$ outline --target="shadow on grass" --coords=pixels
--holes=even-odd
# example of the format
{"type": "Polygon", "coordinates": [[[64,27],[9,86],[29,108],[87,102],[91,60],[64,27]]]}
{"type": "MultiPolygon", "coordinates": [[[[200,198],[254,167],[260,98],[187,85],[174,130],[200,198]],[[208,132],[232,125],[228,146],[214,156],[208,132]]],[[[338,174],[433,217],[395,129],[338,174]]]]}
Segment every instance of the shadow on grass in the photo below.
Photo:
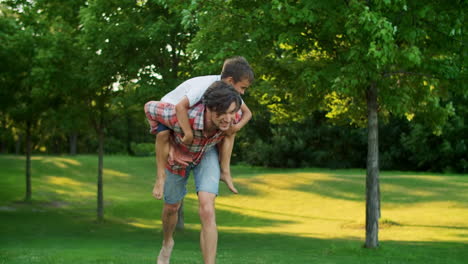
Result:
{"type": "MultiPolygon", "coordinates": [[[[380,176],[382,201],[384,202],[410,204],[408,203],[456,201],[457,202],[468,203],[468,194],[466,190],[468,186],[468,179],[461,176],[442,176],[435,178],[422,175],[404,175],[400,176],[384,174],[380,176]]],[[[310,182],[293,188],[300,191],[314,193],[327,197],[346,200],[361,201],[365,200],[365,175],[336,175],[330,174],[329,179],[319,179],[315,180],[310,176],[310,182]]],[[[289,176],[294,178],[294,175],[289,176]]]]}
{"type": "MultiPolygon", "coordinates": [[[[161,235],[159,231],[127,225],[118,221],[109,220],[99,224],[94,222],[92,217],[67,211],[33,212],[25,210],[12,212],[0,212],[0,260],[4,263],[120,263],[153,263],[161,242],[161,235]]],[[[285,235],[259,234],[236,232],[220,232],[219,236],[218,263],[250,263],[254,264],[271,263],[421,263],[462,264],[468,257],[468,243],[437,242],[416,242],[382,241],[379,250],[362,249],[362,241],[351,238],[323,239],[285,235]]],[[[188,229],[176,234],[176,244],[173,255],[173,263],[201,263],[201,255],[199,251],[199,230],[188,229]]]]}
{"type": "MultiPolygon", "coordinates": [[[[230,210],[230,206],[224,205],[222,206],[227,209],[216,208],[216,215],[218,220],[219,218],[218,224],[219,226],[228,227],[252,227],[275,226],[279,226],[285,224],[289,224],[294,223],[294,221],[282,220],[268,218],[264,217],[252,216],[244,214],[240,214],[230,210]]],[[[186,198],[184,201],[184,209],[185,223],[190,224],[199,224],[200,222],[198,212],[198,201],[194,199],[190,199],[186,198]]]]}

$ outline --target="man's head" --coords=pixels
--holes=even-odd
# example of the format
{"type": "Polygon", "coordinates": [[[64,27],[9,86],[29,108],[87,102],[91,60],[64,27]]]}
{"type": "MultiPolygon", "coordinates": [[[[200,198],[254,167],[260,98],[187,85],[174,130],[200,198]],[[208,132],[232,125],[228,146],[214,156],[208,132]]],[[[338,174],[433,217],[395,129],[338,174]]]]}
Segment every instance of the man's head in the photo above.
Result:
{"type": "Polygon", "coordinates": [[[236,56],[225,60],[221,74],[221,79],[225,82],[233,86],[236,91],[243,95],[246,89],[251,85],[254,80],[254,74],[252,69],[249,64],[245,58],[240,56],[236,56]]]}
{"type": "Polygon", "coordinates": [[[240,108],[242,101],[240,96],[238,92],[230,85],[222,81],[216,81],[205,91],[202,101],[206,107],[209,113],[208,118],[211,120],[208,120],[220,130],[225,131],[230,128],[231,125],[234,120],[236,114],[240,108]]]}

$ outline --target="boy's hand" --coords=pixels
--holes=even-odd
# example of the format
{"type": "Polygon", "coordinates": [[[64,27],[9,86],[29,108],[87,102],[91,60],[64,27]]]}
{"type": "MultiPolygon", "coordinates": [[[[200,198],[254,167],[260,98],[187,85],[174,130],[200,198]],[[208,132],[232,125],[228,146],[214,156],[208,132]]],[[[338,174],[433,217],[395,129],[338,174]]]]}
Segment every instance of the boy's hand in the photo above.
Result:
{"type": "Polygon", "coordinates": [[[183,144],[188,145],[190,145],[192,143],[193,139],[193,133],[191,132],[189,133],[185,133],[183,138],[182,139],[183,144]]]}

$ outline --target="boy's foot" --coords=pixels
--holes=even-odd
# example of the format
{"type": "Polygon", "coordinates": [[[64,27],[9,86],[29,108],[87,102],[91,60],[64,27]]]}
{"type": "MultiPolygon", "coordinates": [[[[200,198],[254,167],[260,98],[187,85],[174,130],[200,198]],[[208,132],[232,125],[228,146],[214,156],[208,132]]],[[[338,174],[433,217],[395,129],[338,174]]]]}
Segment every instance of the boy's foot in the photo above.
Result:
{"type": "Polygon", "coordinates": [[[237,194],[238,194],[238,191],[235,187],[233,183],[233,180],[230,174],[231,173],[221,173],[221,175],[220,180],[226,183],[227,186],[232,193],[237,194]]]}
{"type": "Polygon", "coordinates": [[[174,245],[174,241],[172,239],[172,241],[167,244],[166,246],[164,242],[157,259],[157,264],[169,264],[170,259],[172,251],[174,245]]]}
{"type": "Polygon", "coordinates": [[[163,196],[165,179],[165,174],[163,175],[159,175],[153,189],[152,193],[154,198],[161,200],[163,196]]]}

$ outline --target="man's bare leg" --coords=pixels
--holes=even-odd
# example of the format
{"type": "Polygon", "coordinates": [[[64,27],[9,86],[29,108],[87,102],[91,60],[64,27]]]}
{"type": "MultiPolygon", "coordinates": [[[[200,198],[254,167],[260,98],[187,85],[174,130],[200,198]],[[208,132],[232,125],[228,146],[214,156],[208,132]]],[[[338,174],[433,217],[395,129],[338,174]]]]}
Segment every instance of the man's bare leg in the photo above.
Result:
{"type": "Polygon", "coordinates": [[[235,134],[231,135],[226,136],[220,144],[219,152],[220,160],[221,175],[220,180],[226,183],[230,191],[234,193],[234,194],[238,194],[238,190],[235,188],[231,174],[230,169],[230,162],[233,148],[234,144],[235,134]]]}
{"type": "Polygon", "coordinates": [[[177,214],[180,203],[176,204],[170,204],[164,203],[163,214],[162,218],[163,226],[163,244],[157,259],[157,264],[169,264],[170,259],[172,251],[174,244],[173,235],[177,221],[177,214]]]}
{"type": "Polygon", "coordinates": [[[211,193],[205,192],[198,192],[199,206],[199,213],[202,227],[200,235],[200,244],[204,261],[205,264],[215,264],[218,238],[218,233],[216,224],[215,211],[215,201],[216,195],[211,193]]]}
{"type": "Polygon", "coordinates": [[[165,169],[165,165],[166,165],[169,153],[169,149],[170,145],[169,141],[170,131],[166,130],[158,133],[156,137],[155,146],[156,157],[157,173],[156,181],[153,190],[153,196],[157,199],[161,200],[163,196],[164,185],[166,176],[165,169]]]}

